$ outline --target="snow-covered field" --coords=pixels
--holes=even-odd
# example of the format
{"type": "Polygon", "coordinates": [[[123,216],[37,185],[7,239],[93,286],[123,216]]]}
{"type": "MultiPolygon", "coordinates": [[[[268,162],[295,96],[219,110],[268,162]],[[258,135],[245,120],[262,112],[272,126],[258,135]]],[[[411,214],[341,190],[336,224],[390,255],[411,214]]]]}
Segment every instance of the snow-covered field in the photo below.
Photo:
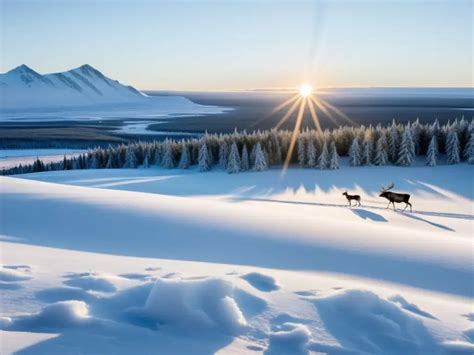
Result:
{"type": "Polygon", "coordinates": [[[284,177],[279,170],[232,175],[219,171],[200,173],[193,170],[136,169],[59,171],[1,178],[1,251],[0,352],[26,354],[121,354],[187,354],[236,353],[295,354],[320,353],[338,354],[383,353],[410,354],[471,354],[474,350],[473,269],[473,166],[464,164],[434,167],[344,167],[336,171],[291,168],[284,177]],[[377,196],[380,185],[393,181],[397,190],[412,194],[413,213],[385,210],[386,202],[377,196]],[[362,207],[347,209],[342,194],[345,190],[362,195],[362,207]]]}

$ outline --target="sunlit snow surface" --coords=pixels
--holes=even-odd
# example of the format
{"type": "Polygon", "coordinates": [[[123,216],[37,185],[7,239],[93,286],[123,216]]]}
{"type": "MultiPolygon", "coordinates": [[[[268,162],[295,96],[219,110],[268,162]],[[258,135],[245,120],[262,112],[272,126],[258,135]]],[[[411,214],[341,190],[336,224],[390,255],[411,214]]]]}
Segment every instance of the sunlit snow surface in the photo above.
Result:
{"type": "Polygon", "coordinates": [[[168,354],[210,354],[214,353],[297,354],[319,353],[338,354],[471,354],[474,348],[472,232],[474,223],[472,182],[473,166],[464,164],[434,167],[346,167],[333,171],[290,168],[284,177],[279,170],[231,175],[218,170],[199,174],[196,170],[136,169],[59,171],[1,178],[1,258],[0,281],[2,296],[0,302],[1,353],[39,354],[90,353],[111,354],[149,353],[168,354]],[[393,180],[397,190],[412,194],[413,214],[385,209],[387,202],[378,197],[378,188],[393,180]],[[347,209],[342,194],[345,190],[362,195],[362,207],[347,209]]]}

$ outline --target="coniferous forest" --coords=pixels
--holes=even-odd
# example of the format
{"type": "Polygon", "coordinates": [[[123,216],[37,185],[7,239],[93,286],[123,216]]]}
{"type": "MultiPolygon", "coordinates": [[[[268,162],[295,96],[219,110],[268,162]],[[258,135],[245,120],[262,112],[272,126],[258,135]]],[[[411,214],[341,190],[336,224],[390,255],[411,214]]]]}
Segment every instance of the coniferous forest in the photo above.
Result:
{"type": "MultiPolygon", "coordinates": [[[[411,166],[418,156],[425,160],[427,166],[435,166],[439,164],[455,164],[465,161],[474,165],[474,121],[469,122],[463,118],[442,125],[436,120],[430,124],[421,124],[418,120],[404,124],[398,123],[394,120],[390,126],[361,126],[357,127],[345,126],[332,130],[319,131],[307,129],[299,134],[290,160],[290,164],[297,164],[301,167],[321,169],[339,169],[339,157],[348,156],[350,166],[390,165],[411,166]]],[[[82,155],[47,164],[38,159],[32,164],[19,166],[1,171],[3,175],[9,175],[45,171],[80,169],[100,169],[131,168],[156,166],[185,169],[196,165],[200,171],[207,171],[217,167],[225,170],[229,173],[237,173],[249,170],[262,171],[274,166],[282,166],[288,153],[293,132],[285,130],[268,130],[249,133],[245,131],[228,134],[204,134],[198,138],[178,140],[168,139],[158,142],[140,142],[93,149],[82,155]]]]}

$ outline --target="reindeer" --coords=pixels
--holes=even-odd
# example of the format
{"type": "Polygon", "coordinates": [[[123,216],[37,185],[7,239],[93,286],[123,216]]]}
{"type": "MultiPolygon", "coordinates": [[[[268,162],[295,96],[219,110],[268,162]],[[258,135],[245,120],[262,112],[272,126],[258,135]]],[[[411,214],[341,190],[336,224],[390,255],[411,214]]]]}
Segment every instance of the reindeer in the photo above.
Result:
{"type": "Polygon", "coordinates": [[[404,202],[406,204],[404,209],[403,210],[404,212],[409,205],[410,207],[410,212],[412,212],[412,206],[410,202],[409,203],[410,195],[408,194],[404,194],[392,192],[388,191],[390,190],[395,186],[394,183],[392,183],[386,187],[382,186],[380,195],[378,196],[383,197],[390,201],[389,202],[387,206],[388,209],[391,203],[393,206],[394,211],[395,209],[395,202],[400,203],[404,202]]]}
{"type": "Polygon", "coordinates": [[[346,191],[341,195],[344,195],[348,201],[349,205],[350,208],[352,206],[350,201],[354,200],[359,203],[359,204],[354,206],[361,206],[361,202],[360,201],[361,197],[358,195],[351,195],[346,192],[348,191],[346,191]]]}

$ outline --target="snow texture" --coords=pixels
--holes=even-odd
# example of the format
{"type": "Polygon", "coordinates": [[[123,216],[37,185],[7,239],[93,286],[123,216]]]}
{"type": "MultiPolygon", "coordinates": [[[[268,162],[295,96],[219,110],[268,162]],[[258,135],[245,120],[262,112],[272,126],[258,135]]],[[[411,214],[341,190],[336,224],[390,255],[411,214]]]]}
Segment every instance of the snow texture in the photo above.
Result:
{"type": "Polygon", "coordinates": [[[157,280],[145,304],[146,313],[160,324],[171,325],[180,328],[197,330],[211,328],[230,333],[237,333],[247,323],[233,296],[233,285],[227,281],[215,278],[207,278],[200,280],[189,280],[161,279],[157,280]]]}

